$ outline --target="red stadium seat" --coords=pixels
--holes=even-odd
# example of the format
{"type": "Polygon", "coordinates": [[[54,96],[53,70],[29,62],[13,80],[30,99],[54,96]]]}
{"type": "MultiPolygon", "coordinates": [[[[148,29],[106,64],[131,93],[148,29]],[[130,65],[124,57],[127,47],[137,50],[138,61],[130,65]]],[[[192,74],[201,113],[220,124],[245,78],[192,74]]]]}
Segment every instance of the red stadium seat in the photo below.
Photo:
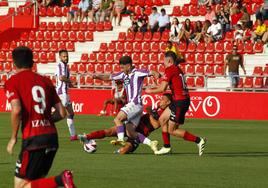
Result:
{"type": "Polygon", "coordinates": [[[96,25],[96,31],[101,32],[105,31],[104,30],[104,23],[102,22],[98,22],[96,25]]]}
{"type": "Polygon", "coordinates": [[[45,52],[48,52],[50,49],[50,43],[46,41],[44,41],[42,45],[42,49],[41,50],[45,52]]]}
{"type": "Polygon", "coordinates": [[[206,55],[206,59],[205,63],[208,64],[213,64],[214,62],[214,54],[208,54],[206,55]]]}
{"type": "Polygon", "coordinates": [[[129,42],[125,44],[125,50],[124,51],[128,53],[132,53],[133,51],[133,43],[129,42]]]}
{"type": "Polygon", "coordinates": [[[141,60],[140,58],[141,63],[145,64],[149,63],[150,59],[149,56],[150,55],[145,53],[141,55],[141,60]]]}
{"type": "Polygon", "coordinates": [[[262,53],[263,51],[263,46],[262,42],[256,42],[254,46],[253,52],[254,51],[256,53],[262,53]]]}
{"type": "Polygon", "coordinates": [[[104,63],[106,59],[106,57],[105,53],[99,53],[97,57],[97,62],[100,63],[104,63]]]}
{"type": "Polygon", "coordinates": [[[208,53],[214,53],[215,49],[215,44],[211,42],[211,43],[206,44],[206,47],[205,52],[208,53]]]}
{"type": "Polygon", "coordinates": [[[253,72],[254,77],[255,76],[259,76],[262,75],[263,71],[261,66],[255,66],[253,72]]]}
{"type": "Polygon", "coordinates": [[[191,43],[188,45],[187,52],[192,53],[196,51],[196,44],[195,43],[191,43]]]}
{"type": "Polygon", "coordinates": [[[6,53],[4,52],[0,52],[0,64],[1,66],[3,61],[4,63],[6,60],[6,53]]]}
{"type": "Polygon", "coordinates": [[[152,55],[151,53],[150,62],[150,63],[157,64],[158,62],[158,54],[157,53],[153,53],[152,55]]]}
{"type": "Polygon", "coordinates": [[[244,49],[244,53],[251,54],[253,53],[253,44],[251,42],[247,42],[245,45],[244,49]]]}
{"type": "Polygon", "coordinates": [[[12,71],[12,64],[10,62],[6,62],[4,65],[4,72],[8,73],[12,71]]]}
{"type": "Polygon", "coordinates": [[[193,77],[187,77],[186,82],[188,88],[192,88],[195,87],[195,78],[193,77]]]}
{"type": "Polygon", "coordinates": [[[36,39],[36,35],[35,31],[30,31],[28,40],[31,41],[35,41],[36,39]]]}
{"type": "Polygon", "coordinates": [[[113,72],[113,68],[111,64],[108,64],[104,65],[104,73],[109,74],[111,74],[113,72]]]}
{"type": "Polygon", "coordinates": [[[211,76],[209,75],[214,75],[214,66],[210,65],[208,65],[205,70],[205,75],[211,76]]]}
{"type": "Polygon", "coordinates": [[[118,41],[122,42],[126,40],[126,33],[124,32],[120,32],[118,36],[118,41]]]}
{"type": "Polygon", "coordinates": [[[84,31],[79,31],[77,34],[77,41],[81,42],[85,42],[85,35],[84,31]]]}
{"type": "Polygon", "coordinates": [[[197,54],[196,61],[197,64],[204,64],[205,62],[205,55],[203,54],[197,54]]]}
{"type": "Polygon", "coordinates": [[[143,40],[144,42],[148,42],[151,41],[152,37],[152,33],[148,31],[149,32],[145,32],[144,35],[143,40]]]}
{"type": "Polygon", "coordinates": [[[70,31],[71,29],[71,23],[69,22],[65,22],[63,25],[63,30],[66,31],[70,31]]]}
{"type": "Polygon", "coordinates": [[[24,41],[28,41],[29,35],[29,33],[27,32],[23,32],[20,37],[20,40],[24,41]]]}
{"type": "Polygon", "coordinates": [[[136,32],[135,37],[134,41],[135,40],[137,42],[141,42],[143,39],[143,33],[141,32],[136,32]]]}
{"type": "Polygon", "coordinates": [[[186,69],[186,74],[193,75],[195,74],[195,66],[193,65],[188,65],[186,69]]]}
{"type": "Polygon", "coordinates": [[[195,5],[193,5],[189,7],[189,12],[191,15],[192,16],[198,16],[199,14],[198,7],[195,5]]]}
{"type": "Polygon", "coordinates": [[[87,73],[91,74],[95,73],[95,66],[92,64],[88,64],[87,69],[87,73]]]}
{"type": "Polygon", "coordinates": [[[161,36],[160,32],[154,32],[152,39],[153,42],[157,42],[160,41],[161,37],[161,36]]]}
{"type": "Polygon", "coordinates": [[[81,25],[77,22],[73,22],[71,26],[71,30],[74,31],[78,31],[80,26],[81,25]]]}
{"type": "Polygon", "coordinates": [[[215,46],[215,52],[219,53],[223,53],[224,51],[224,43],[220,42],[217,42],[215,46]]]}
{"type": "Polygon", "coordinates": [[[178,47],[178,51],[181,52],[186,52],[187,48],[187,44],[185,43],[179,43],[178,47]]]}
{"type": "Polygon", "coordinates": [[[55,27],[55,23],[53,22],[49,22],[47,26],[47,30],[50,31],[54,31],[56,26],[55,27]]]}
{"type": "Polygon", "coordinates": [[[229,31],[225,33],[225,41],[233,42],[232,41],[234,40],[234,33],[231,31],[229,31]]]}
{"type": "Polygon", "coordinates": [[[79,26],[79,30],[82,31],[86,31],[87,29],[87,23],[85,22],[80,22],[79,26]]]}
{"type": "Polygon", "coordinates": [[[104,31],[110,31],[114,28],[113,27],[111,22],[104,22],[104,31]]]}
{"type": "Polygon", "coordinates": [[[39,16],[43,16],[42,17],[46,16],[46,7],[42,7],[42,5],[39,9],[39,13],[38,11],[39,16]]]}
{"type": "Polygon", "coordinates": [[[186,62],[190,64],[196,63],[195,62],[195,54],[193,53],[189,53],[187,57],[186,58],[186,62]]]}
{"type": "Polygon", "coordinates": [[[89,22],[87,25],[87,27],[88,31],[92,31],[92,32],[96,30],[96,24],[93,22],[89,22]]]}
{"type": "Polygon", "coordinates": [[[68,32],[64,31],[62,31],[61,34],[60,40],[63,41],[68,41],[69,39],[68,32]]]}
{"type": "Polygon", "coordinates": [[[98,74],[102,74],[104,72],[104,68],[102,64],[97,64],[95,67],[95,72],[98,74]]]}
{"type": "Polygon", "coordinates": [[[36,34],[36,40],[39,41],[44,41],[44,35],[43,31],[38,31],[36,34]]]}
{"type": "Polygon", "coordinates": [[[55,53],[53,52],[49,52],[48,55],[47,59],[49,63],[50,62],[56,62],[56,60],[55,53]]]}
{"type": "Polygon", "coordinates": [[[140,54],[138,53],[134,53],[132,57],[132,60],[134,64],[139,64],[140,62],[140,54]]]}
{"type": "Polygon", "coordinates": [[[170,35],[169,37],[169,32],[165,31],[162,33],[161,40],[161,41],[165,42],[169,41],[170,35]]]}
{"type": "Polygon", "coordinates": [[[45,52],[41,52],[39,59],[40,63],[46,64],[48,62],[47,55],[45,52]]]}
{"type": "Polygon", "coordinates": [[[34,44],[34,46],[33,50],[39,52],[42,48],[41,42],[40,41],[36,41],[34,44]]]}
{"type": "Polygon", "coordinates": [[[78,41],[77,40],[76,32],[72,31],[70,32],[69,33],[69,41],[76,42],[74,41],[78,41]]]}
{"type": "Polygon", "coordinates": [[[59,42],[58,45],[58,49],[60,50],[65,49],[66,51],[66,43],[64,42],[59,42]]]}
{"type": "Polygon", "coordinates": [[[263,77],[256,77],[254,83],[254,88],[263,88],[264,84],[264,82],[263,77]]]}
{"type": "Polygon", "coordinates": [[[57,6],[55,6],[54,9],[54,15],[58,17],[61,17],[62,15],[62,11],[61,7],[57,6]]]}
{"type": "Polygon", "coordinates": [[[162,42],[160,46],[160,52],[165,53],[166,51],[167,43],[163,42],[162,42]]]}
{"type": "Polygon", "coordinates": [[[89,55],[88,62],[92,63],[96,63],[97,59],[96,54],[94,53],[92,53],[89,55]]]}
{"type": "Polygon", "coordinates": [[[4,51],[9,51],[9,49],[10,47],[8,42],[3,42],[2,45],[1,50],[4,51]]]}
{"type": "Polygon", "coordinates": [[[41,22],[39,26],[39,30],[42,31],[48,30],[47,29],[47,23],[45,22],[41,22]]]}
{"type": "Polygon", "coordinates": [[[110,52],[114,53],[116,50],[116,43],[112,42],[113,43],[109,43],[108,48],[108,52],[110,52]]]}
{"type": "Polygon", "coordinates": [[[196,68],[195,74],[198,75],[204,75],[205,69],[204,70],[204,65],[198,65],[196,68]]]}
{"type": "Polygon", "coordinates": [[[237,44],[237,52],[241,54],[245,53],[244,52],[244,43],[241,42],[237,44]]]}
{"type": "Polygon", "coordinates": [[[120,64],[115,64],[113,68],[113,73],[117,73],[121,71],[121,69],[119,65],[120,64]]]}
{"type": "Polygon", "coordinates": [[[54,52],[58,52],[58,43],[54,41],[53,40],[50,44],[50,51],[54,52]]]}
{"type": "Polygon", "coordinates": [[[11,52],[7,52],[6,57],[6,61],[9,62],[13,62],[12,55],[12,53],[11,52]]]}
{"type": "Polygon", "coordinates": [[[142,44],[140,43],[135,43],[134,46],[133,51],[136,52],[142,52],[142,44]]]}
{"type": "Polygon", "coordinates": [[[88,41],[93,41],[93,33],[91,31],[87,31],[85,34],[85,40],[88,41]]]}
{"type": "Polygon", "coordinates": [[[220,76],[224,75],[224,70],[223,66],[219,66],[221,65],[217,66],[216,65],[215,74],[215,75],[220,76]]]}
{"type": "Polygon", "coordinates": [[[128,32],[126,36],[126,41],[131,42],[133,42],[135,38],[135,33],[131,32],[128,32]]]}
{"type": "Polygon", "coordinates": [[[197,87],[201,87],[202,89],[205,85],[204,77],[202,76],[198,76],[196,79],[195,86],[197,87]]]}
{"type": "Polygon", "coordinates": [[[104,53],[107,52],[108,48],[107,43],[101,43],[100,46],[99,51],[104,53]]]}
{"type": "Polygon", "coordinates": [[[203,53],[204,52],[206,48],[206,44],[204,43],[198,43],[197,47],[196,48],[196,52],[201,53],[203,53]]]}
{"type": "Polygon", "coordinates": [[[180,6],[175,6],[173,7],[172,16],[181,16],[181,11],[180,6]]]}
{"type": "Polygon", "coordinates": [[[215,61],[216,64],[224,64],[224,55],[222,54],[216,54],[215,61]]]}
{"type": "Polygon", "coordinates": [[[225,52],[230,53],[233,51],[233,43],[229,42],[227,42],[225,46],[225,52]]]}
{"type": "Polygon", "coordinates": [[[206,10],[206,6],[200,6],[199,9],[199,15],[201,16],[205,16],[207,12],[206,10]]]}
{"type": "Polygon", "coordinates": [[[11,41],[10,45],[10,49],[11,51],[17,47],[17,42],[13,40],[14,41],[11,41]]]}
{"type": "Polygon", "coordinates": [[[87,68],[85,64],[80,64],[78,67],[78,73],[83,74],[87,72],[87,68]]]}
{"type": "Polygon", "coordinates": [[[188,5],[183,5],[182,9],[181,7],[181,12],[182,16],[186,16],[186,17],[190,16],[189,7],[188,5]]]}
{"type": "Polygon", "coordinates": [[[94,85],[94,81],[92,77],[88,76],[87,76],[85,80],[85,84],[88,86],[93,86],[94,85]]]}
{"type": "Polygon", "coordinates": [[[71,74],[75,74],[78,73],[78,65],[76,64],[72,64],[70,68],[70,72],[71,74]]]}
{"type": "Polygon", "coordinates": [[[48,8],[47,6],[46,15],[46,16],[53,17],[54,15],[53,7],[49,6],[48,8]]]}
{"type": "MultiPolygon", "coordinates": [[[[63,29],[63,23],[61,22],[56,22],[55,29],[57,31],[62,31],[63,29]]],[[[52,29],[51,31],[53,31],[52,29]]]]}
{"type": "Polygon", "coordinates": [[[143,43],[143,52],[148,53],[152,52],[151,51],[151,48],[150,43],[143,43]]]}
{"type": "Polygon", "coordinates": [[[123,42],[118,42],[117,44],[116,51],[119,52],[124,52],[124,47],[125,49],[124,44],[123,42]]]}
{"type": "Polygon", "coordinates": [[[112,64],[114,61],[114,55],[112,53],[108,53],[106,56],[106,63],[108,63],[112,64]]]}
{"type": "Polygon", "coordinates": [[[159,51],[159,43],[152,43],[151,48],[151,52],[158,53],[159,51]]]}
{"type": "Polygon", "coordinates": [[[263,75],[264,76],[268,76],[268,66],[266,66],[265,68],[264,66],[263,75]]]}
{"type": "Polygon", "coordinates": [[[163,64],[159,64],[161,65],[158,65],[158,71],[160,74],[164,74],[165,72],[165,68],[163,64]]]}
{"type": "Polygon", "coordinates": [[[252,88],[253,86],[253,77],[246,77],[244,81],[244,88],[252,88]]]}

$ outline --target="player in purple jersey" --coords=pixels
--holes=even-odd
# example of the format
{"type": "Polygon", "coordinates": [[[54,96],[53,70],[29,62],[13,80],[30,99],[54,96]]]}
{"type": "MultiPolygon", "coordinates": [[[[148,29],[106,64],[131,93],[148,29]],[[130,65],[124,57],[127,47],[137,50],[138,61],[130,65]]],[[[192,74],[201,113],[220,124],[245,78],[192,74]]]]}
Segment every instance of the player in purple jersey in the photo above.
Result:
{"type": "Polygon", "coordinates": [[[68,92],[70,86],[72,86],[72,84],[70,79],[70,75],[68,67],[68,51],[64,50],[60,50],[59,53],[60,62],[57,64],[56,77],[57,77],[56,88],[57,93],[59,96],[63,105],[66,109],[67,113],[67,124],[69,129],[70,135],[70,141],[77,140],[77,137],[75,132],[74,121],[74,113],[70,99],[68,92]]]}
{"type": "Polygon", "coordinates": [[[123,80],[124,88],[126,92],[127,100],[127,104],[123,107],[121,109],[114,120],[114,122],[117,127],[117,135],[118,139],[110,141],[113,144],[118,144],[125,145],[124,136],[125,138],[125,127],[127,135],[132,138],[137,139],[142,143],[150,146],[153,151],[157,151],[157,141],[152,141],[148,138],[143,135],[143,134],[136,132],[136,127],[138,126],[143,110],[143,106],[141,98],[142,87],[144,78],[149,76],[153,76],[157,78],[159,77],[159,73],[154,71],[150,71],[147,69],[137,69],[132,65],[132,61],[131,57],[127,56],[120,57],[119,63],[122,71],[116,74],[112,74],[111,76],[103,75],[94,75],[93,77],[94,79],[109,80],[123,80]],[[126,126],[122,123],[127,120],[126,126]]]}

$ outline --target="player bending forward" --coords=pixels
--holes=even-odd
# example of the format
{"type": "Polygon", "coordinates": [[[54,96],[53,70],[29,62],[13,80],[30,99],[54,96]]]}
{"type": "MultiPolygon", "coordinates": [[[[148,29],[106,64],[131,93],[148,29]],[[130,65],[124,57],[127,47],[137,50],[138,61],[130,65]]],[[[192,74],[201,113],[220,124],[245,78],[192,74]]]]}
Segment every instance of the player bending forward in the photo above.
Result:
{"type": "Polygon", "coordinates": [[[122,56],[119,61],[122,71],[116,74],[112,74],[109,78],[109,76],[98,76],[94,75],[93,78],[97,79],[106,80],[123,80],[124,84],[124,88],[126,92],[127,98],[127,104],[123,107],[122,107],[114,120],[115,124],[117,127],[117,135],[118,139],[110,142],[113,144],[118,144],[125,145],[124,137],[125,135],[125,127],[127,133],[130,138],[137,139],[138,137],[139,142],[148,145],[154,151],[156,151],[158,142],[156,141],[152,141],[146,137],[142,134],[136,132],[136,128],[138,125],[143,111],[143,107],[141,97],[141,95],[144,77],[152,76],[159,77],[159,73],[151,71],[144,69],[137,69],[132,65],[132,61],[131,57],[127,56],[122,56]],[[124,125],[123,122],[127,120],[129,122],[124,125]]]}
{"type": "Polygon", "coordinates": [[[67,112],[67,124],[69,129],[70,135],[70,140],[72,141],[77,139],[76,132],[75,134],[74,119],[74,113],[68,92],[69,88],[72,84],[70,79],[70,75],[68,67],[68,51],[66,50],[60,50],[59,53],[60,62],[57,65],[56,74],[55,74],[57,78],[56,87],[57,93],[59,96],[64,107],[66,108],[67,112]]]}
{"type": "MultiPolygon", "coordinates": [[[[167,93],[165,93],[161,98],[159,104],[159,109],[153,110],[150,108],[146,108],[148,109],[148,113],[142,116],[138,126],[137,125],[136,131],[144,135],[145,136],[149,136],[149,134],[160,127],[158,120],[163,111],[169,106],[172,100],[172,98],[171,94],[167,93]]],[[[116,126],[109,128],[108,129],[95,131],[88,134],[78,135],[79,140],[83,142],[84,142],[91,139],[101,139],[107,137],[116,137],[117,133],[116,132],[116,126]]],[[[139,145],[139,140],[128,138],[124,146],[117,150],[116,152],[122,154],[130,153],[135,151],[139,145]]]]}
{"type": "Polygon", "coordinates": [[[159,119],[162,129],[162,135],[164,146],[159,150],[154,153],[160,155],[162,154],[166,154],[171,152],[170,139],[170,134],[176,137],[182,138],[188,141],[195,142],[199,149],[199,156],[201,156],[204,150],[206,141],[203,138],[195,136],[179,127],[180,125],[184,124],[185,115],[189,108],[190,102],[190,98],[182,70],[176,65],[177,55],[173,52],[165,52],[164,64],[165,68],[165,74],[160,86],[156,87],[158,88],[150,89],[151,88],[146,89],[146,93],[157,93],[164,92],[167,88],[168,84],[173,94],[173,101],[170,106],[170,110],[165,110],[162,114],[159,119]]]}
{"type": "Polygon", "coordinates": [[[12,132],[10,140],[7,146],[7,150],[9,154],[13,154],[13,149],[17,141],[17,135],[21,124],[22,136],[22,148],[16,164],[14,183],[14,188],[53,188],[61,186],[68,188],[74,188],[72,173],[68,170],[63,171],[60,175],[48,178],[44,178],[48,173],[49,169],[51,168],[54,157],[58,148],[58,137],[56,128],[54,123],[64,118],[66,115],[65,109],[61,103],[53,85],[50,80],[42,76],[31,71],[33,64],[33,53],[28,47],[17,47],[12,52],[12,56],[16,69],[17,73],[8,80],[5,85],[5,90],[7,98],[11,105],[11,120],[12,132]],[[54,107],[55,109],[54,115],[51,115],[51,108],[54,107]]]}

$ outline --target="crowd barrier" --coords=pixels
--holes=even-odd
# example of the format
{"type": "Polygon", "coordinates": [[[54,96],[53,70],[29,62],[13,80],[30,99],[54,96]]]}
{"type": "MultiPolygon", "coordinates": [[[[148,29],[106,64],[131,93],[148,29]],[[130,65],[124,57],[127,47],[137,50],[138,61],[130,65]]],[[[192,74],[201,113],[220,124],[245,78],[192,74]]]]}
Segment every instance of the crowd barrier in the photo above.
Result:
{"type": "MultiPolygon", "coordinates": [[[[191,92],[191,104],[188,112],[187,113],[187,118],[195,118],[218,119],[225,119],[248,120],[268,120],[268,93],[236,92],[191,92]]],[[[111,90],[98,90],[76,89],[70,89],[70,95],[73,107],[76,114],[90,114],[95,115],[99,113],[102,108],[104,99],[111,98],[111,90]]],[[[159,102],[161,95],[153,95],[143,94],[142,97],[143,103],[145,107],[149,106],[156,107],[159,102]]],[[[6,112],[10,111],[11,107],[6,99],[5,94],[3,89],[0,89],[0,112],[6,112]]]]}

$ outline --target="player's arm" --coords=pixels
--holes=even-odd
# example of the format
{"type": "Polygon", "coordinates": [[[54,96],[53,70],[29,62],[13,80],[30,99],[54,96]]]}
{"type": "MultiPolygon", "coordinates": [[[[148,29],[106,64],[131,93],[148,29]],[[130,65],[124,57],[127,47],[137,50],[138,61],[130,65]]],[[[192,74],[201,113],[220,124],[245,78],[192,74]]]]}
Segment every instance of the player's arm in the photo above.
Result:
{"type": "Polygon", "coordinates": [[[59,80],[63,82],[70,83],[71,83],[71,80],[64,75],[60,75],[62,76],[59,76],[59,80]]]}
{"type": "Polygon", "coordinates": [[[52,115],[52,120],[53,122],[57,122],[65,118],[66,116],[66,112],[65,108],[62,104],[61,102],[58,103],[54,105],[55,110],[52,115]]]}
{"type": "Polygon", "coordinates": [[[152,76],[157,79],[161,78],[161,74],[160,73],[156,71],[150,70],[149,75],[152,76]]]}
{"type": "Polygon", "coordinates": [[[13,149],[17,141],[17,136],[20,124],[21,118],[21,104],[19,100],[20,99],[13,99],[11,102],[11,122],[12,132],[11,137],[7,146],[7,151],[10,155],[11,154],[13,153],[13,149]]]}
{"type": "Polygon", "coordinates": [[[111,80],[111,76],[109,75],[93,75],[92,77],[93,79],[97,79],[105,81],[107,81],[111,80]]]}
{"type": "Polygon", "coordinates": [[[166,91],[166,90],[168,86],[168,82],[164,81],[162,81],[160,85],[158,87],[154,88],[148,88],[144,91],[149,94],[157,93],[161,93],[165,91],[166,91]]]}

